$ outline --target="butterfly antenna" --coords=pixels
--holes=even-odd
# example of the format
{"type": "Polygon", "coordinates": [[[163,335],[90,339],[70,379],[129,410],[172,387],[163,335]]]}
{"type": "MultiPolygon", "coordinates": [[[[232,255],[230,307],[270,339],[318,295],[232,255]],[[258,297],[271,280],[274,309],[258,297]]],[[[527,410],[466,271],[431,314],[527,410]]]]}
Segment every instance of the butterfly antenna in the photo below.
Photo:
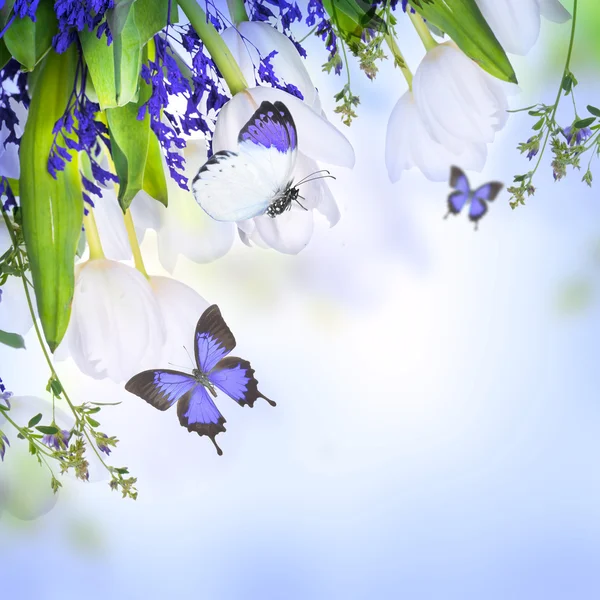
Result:
{"type": "Polygon", "coordinates": [[[329,170],[323,169],[314,172],[308,175],[298,182],[296,185],[299,185],[303,183],[308,179],[314,175],[321,173],[327,173],[329,176],[330,174],[329,170]]]}
{"type": "Polygon", "coordinates": [[[177,364],[171,363],[169,362],[168,364],[173,367],[179,368],[182,369],[189,369],[189,367],[180,365],[175,365],[177,364]]]}
{"type": "Polygon", "coordinates": [[[189,358],[189,359],[193,366],[194,364],[194,362],[188,350],[185,346],[183,346],[189,358]]]}

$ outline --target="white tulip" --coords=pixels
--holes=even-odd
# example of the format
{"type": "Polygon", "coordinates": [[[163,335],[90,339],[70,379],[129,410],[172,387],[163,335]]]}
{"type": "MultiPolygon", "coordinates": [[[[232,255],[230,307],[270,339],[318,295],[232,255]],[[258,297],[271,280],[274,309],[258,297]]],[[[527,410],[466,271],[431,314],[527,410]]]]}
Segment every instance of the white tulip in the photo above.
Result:
{"type": "MultiPolygon", "coordinates": [[[[199,208],[191,192],[180,188],[169,176],[167,180],[169,196],[168,208],[159,205],[158,249],[160,262],[167,271],[173,272],[180,254],[197,263],[207,263],[224,256],[231,248],[235,235],[235,224],[215,221],[199,208]]],[[[206,160],[207,155],[205,139],[189,140],[184,153],[186,161],[185,175],[191,181],[206,160]]]]}
{"type": "MultiPolygon", "coordinates": [[[[163,316],[165,326],[166,338],[161,359],[155,366],[166,365],[168,361],[176,365],[185,366],[189,361],[189,357],[194,355],[193,344],[196,325],[201,315],[210,304],[190,287],[174,279],[160,276],[152,276],[149,281],[163,316]]],[[[192,363],[189,368],[195,368],[192,363]]]]}
{"type": "Polygon", "coordinates": [[[494,34],[506,52],[521,55],[527,54],[537,41],[540,32],[541,16],[558,23],[562,23],[570,19],[570,14],[558,0],[476,0],[477,5],[488,23],[494,34]]]}
{"type": "Polygon", "coordinates": [[[83,373],[98,379],[107,377],[118,383],[127,379],[140,371],[157,365],[162,353],[165,340],[164,325],[159,305],[150,285],[144,276],[132,267],[106,259],[95,259],[76,266],[76,278],[71,317],[65,338],[57,352],[59,359],[63,357],[67,349],[78,367],[83,373]]]}
{"type": "Polygon", "coordinates": [[[486,144],[466,144],[462,152],[455,153],[448,149],[431,138],[425,127],[417,109],[413,93],[409,89],[398,101],[393,110],[388,123],[386,138],[385,159],[389,177],[392,182],[398,181],[403,171],[418,167],[427,178],[433,181],[447,181],[451,165],[457,165],[464,169],[481,171],[485,163],[487,152],[486,144]]]}
{"type": "Polygon", "coordinates": [[[302,95],[305,103],[318,112],[322,110],[317,90],[313,84],[303,61],[296,48],[289,38],[267,23],[252,21],[245,21],[234,27],[228,28],[222,33],[222,37],[240,68],[248,84],[252,86],[256,81],[257,70],[261,60],[276,51],[270,62],[277,77],[282,84],[292,84],[296,86],[302,95]]]}
{"type": "MultiPolygon", "coordinates": [[[[294,120],[298,133],[298,156],[293,179],[296,183],[306,176],[319,170],[318,161],[351,168],[354,164],[354,150],[345,136],[320,114],[299,99],[283,91],[268,87],[255,87],[238,94],[225,104],[218,116],[213,141],[213,151],[236,149],[239,132],[258,107],[264,101],[274,102],[279,101],[286,104],[294,120]]],[[[301,186],[302,204],[308,211],[297,205],[292,205],[291,209],[273,219],[265,215],[238,224],[244,241],[256,240],[259,235],[264,244],[283,253],[296,254],[309,243],[313,230],[313,211],[316,210],[326,216],[332,227],[339,219],[339,212],[325,179],[320,179],[301,186]]]]}
{"type": "MultiPolygon", "coordinates": [[[[119,205],[115,188],[112,186],[103,190],[102,198],[94,198],[94,214],[104,253],[109,259],[118,260],[131,260],[132,252],[125,226],[123,211],[119,205]]],[[[147,229],[158,229],[160,221],[160,203],[141,190],[133,199],[130,208],[138,240],[141,244],[147,229]]]]}
{"type": "Polygon", "coordinates": [[[502,83],[484,71],[452,42],[445,42],[428,51],[416,71],[413,81],[413,91],[418,113],[427,132],[432,139],[454,154],[468,153],[472,151],[473,145],[478,146],[492,142],[497,131],[505,125],[508,115],[508,104],[505,88],[502,83]]]}

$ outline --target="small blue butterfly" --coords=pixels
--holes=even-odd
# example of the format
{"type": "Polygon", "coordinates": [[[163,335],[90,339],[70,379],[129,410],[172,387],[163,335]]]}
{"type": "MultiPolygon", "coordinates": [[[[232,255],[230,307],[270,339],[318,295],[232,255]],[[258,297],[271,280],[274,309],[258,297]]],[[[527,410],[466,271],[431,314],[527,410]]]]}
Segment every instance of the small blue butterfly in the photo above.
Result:
{"type": "Polygon", "coordinates": [[[257,398],[263,398],[273,406],[277,405],[259,392],[253,370],[249,362],[240,358],[227,356],[236,346],[235,338],[223,318],[217,305],[212,305],[201,315],[196,328],[194,339],[196,366],[191,375],[173,370],[147,370],[132,377],[125,386],[126,390],[140,397],[159,410],[165,411],[177,402],[177,412],[181,425],[201,436],[206,435],[211,439],[219,455],[223,454],[215,440],[216,435],[225,431],[225,419],[218,410],[209,394],[216,398],[216,389],[221,390],[241,406],[248,405],[252,407],[257,398]]]}
{"type": "Polygon", "coordinates": [[[451,166],[450,186],[456,189],[448,197],[448,207],[449,211],[444,218],[446,218],[451,214],[459,214],[466,204],[470,201],[469,215],[469,219],[475,223],[475,229],[477,229],[478,222],[486,213],[488,209],[487,202],[494,200],[504,185],[499,182],[490,182],[481,186],[474,191],[471,190],[467,177],[461,169],[455,166],[451,166]]]}

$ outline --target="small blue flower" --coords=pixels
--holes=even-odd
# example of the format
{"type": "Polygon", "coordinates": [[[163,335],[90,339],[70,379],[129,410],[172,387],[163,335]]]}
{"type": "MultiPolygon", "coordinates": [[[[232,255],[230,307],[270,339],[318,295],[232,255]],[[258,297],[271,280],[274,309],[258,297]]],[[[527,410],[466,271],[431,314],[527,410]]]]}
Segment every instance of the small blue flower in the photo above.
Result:
{"type": "Polygon", "coordinates": [[[47,446],[56,450],[64,450],[68,447],[70,439],[72,434],[71,431],[65,430],[60,430],[55,434],[47,434],[43,436],[42,441],[47,446]]]}
{"type": "Polygon", "coordinates": [[[13,396],[12,392],[6,390],[6,388],[3,383],[2,379],[0,377],[0,401],[2,401],[9,410],[11,406],[9,399],[13,396]]]}
{"type": "MultiPolygon", "coordinates": [[[[108,456],[111,452],[111,448],[107,445],[96,439],[97,446],[100,451],[104,453],[108,456]]],[[[103,438],[108,439],[107,435],[103,433],[102,433],[98,436],[103,438]]]]}
{"type": "Polygon", "coordinates": [[[63,53],[77,38],[77,32],[85,30],[93,31],[98,28],[96,34],[99,39],[105,34],[109,45],[112,41],[112,36],[106,21],[102,22],[108,10],[114,8],[114,0],[56,0],[54,8],[58,21],[59,33],[54,36],[52,43],[57,53],[63,53]]]}
{"type": "MultiPolygon", "coordinates": [[[[538,154],[539,150],[539,139],[537,142],[532,145],[527,155],[527,159],[531,160],[538,154]]],[[[536,138],[534,137],[527,139],[527,144],[530,144],[536,138]]]]}
{"type": "Polygon", "coordinates": [[[586,127],[579,129],[577,129],[572,126],[569,126],[561,130],[562,135],[565,137],[569,146],[580,145],[593,134],[590,128],[586,127]]]}

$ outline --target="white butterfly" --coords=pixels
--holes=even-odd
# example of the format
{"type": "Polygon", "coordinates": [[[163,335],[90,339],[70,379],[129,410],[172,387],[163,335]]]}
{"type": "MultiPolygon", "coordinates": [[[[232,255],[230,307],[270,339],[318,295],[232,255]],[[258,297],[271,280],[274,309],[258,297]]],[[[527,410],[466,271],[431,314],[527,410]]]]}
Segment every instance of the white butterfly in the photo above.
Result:
{"type": "Polygon", "coordinates": [[[228,151],[218,151],[201,167],[192,184],[192,189],[195,199],[208,215],[219,221],[243,221],[265,213],[272,218],[291,208],[292,201],[298,202],[299,194],[298,185],[304,181],[292,184],[297,154],[297,131],[291,114],[285,104],[278,101],[274,103],[264,101],[241,130],[238,137],[238,152],[228,151]]]}

